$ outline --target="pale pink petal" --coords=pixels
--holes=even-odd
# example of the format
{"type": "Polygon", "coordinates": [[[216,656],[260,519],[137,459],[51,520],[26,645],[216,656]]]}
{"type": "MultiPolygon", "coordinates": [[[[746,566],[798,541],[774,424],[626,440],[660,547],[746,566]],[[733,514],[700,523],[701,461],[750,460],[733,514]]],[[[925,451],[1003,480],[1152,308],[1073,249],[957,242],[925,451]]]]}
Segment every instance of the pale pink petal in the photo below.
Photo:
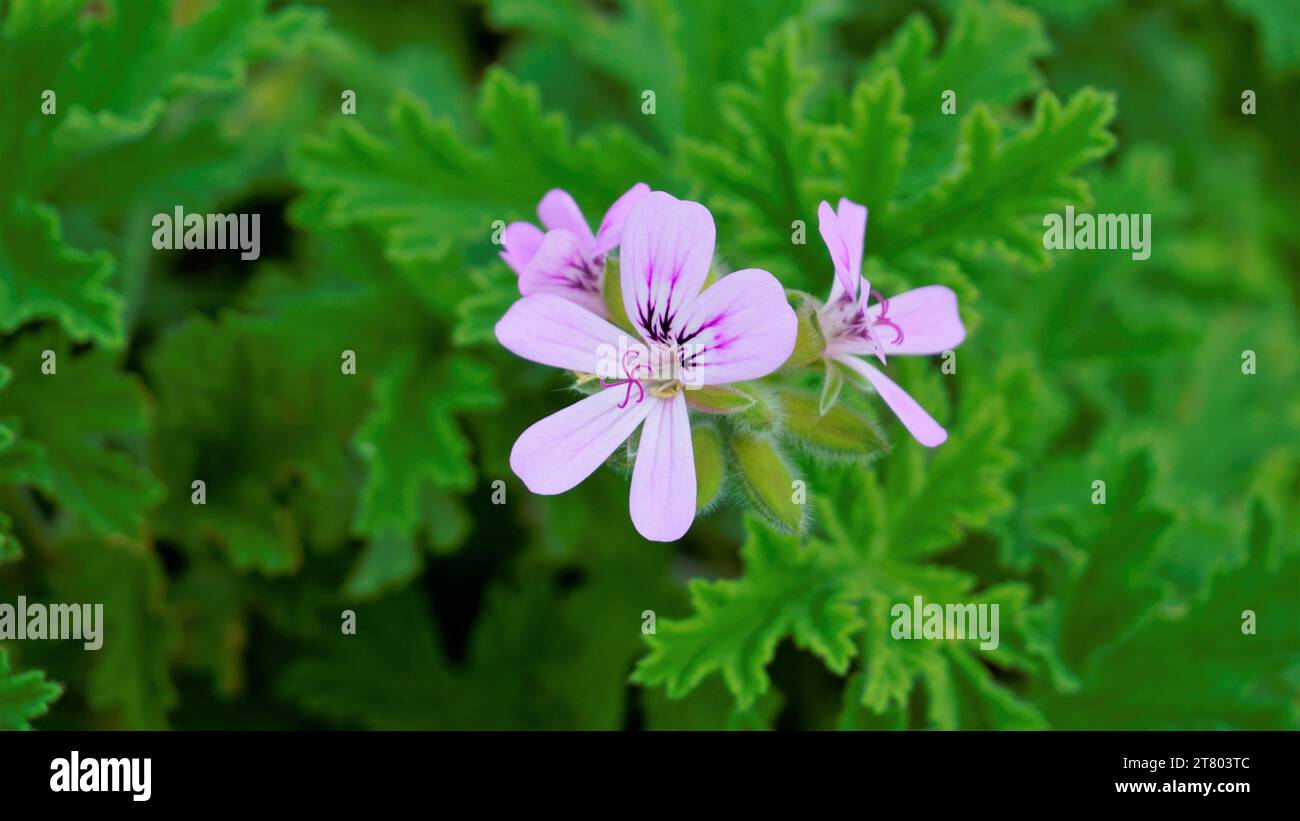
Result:
{"type": "Polygon", "coordinates": [[[947,433],[915,400],[881,371],[856,356],[840,356],[836,361],[850,368],[865,378],[874,388],[911,434],[922,444],[928,447],[935,447],[947,440],[947,433]]]}
{"type": "Polygon", "coordinates": [[[851,263],[850,272],[855,275],[860,275],[864,256],[865,235],[868,219],[868,207],[853,202],[845,198],[840,198],[837,208],[837,215],[844,240],[847,246],[851,263]]]}
{"type": "Polygon", "coordinates": [[[562,297],[548,293],[537,293],[517,300],[497,324],[495,330],[498,341],[508,350],[526,359],[559,368],[590,373],[602,373],[610,377],[621,376],[610,363],[617,363],[625,351],[636,350],[640,361],[645,362],[648,354],[641,342],[588,310],[562,297]]]}
{"type": "Polygon", "coordinates": [[[603,390],[535,423],[521,434],[511,451],[510,466],[533,494],[552,495],[569,490],[589,476],[621,444],[629,437],[646,417],[652,406],[660,401],[648,396],[641,402],[633,402],[622,408],[617,407],[625,396],[621,387],[603,390]]]}
{"type": "Polygon", "coordinates": [[[580,239],[584,248],[590,247],[594,240],[591,230],[576,202],[568,193],[560,189],[551,189],[541,200],[538,207],[538,214],[543,226],[549,230],[560,229],[570,231],[580,239]]]}
{"type": "Polygon", "coordinates": [[[552,293],[574,302],[603,317],[607,315],[601,292],[603,277],[603,261],[598,267],[584,256],[579,238],[570,231],[559,229],[546,232],[540,245],[520,276],[519,287],[522,294],[552,293]]]}
{"type": "Polygon", "coordinates": [[[638,202],[652,191],[646,183],[637,183],[614,202],[607,211],[598,230],[592,250],[592,255],[597,257],[602,256],[620,244],[626,220],[632,209],[638,202]]]}
{"type": "Polygon", "coordinates": [[[633,523],[639,533],[648,540],[665,542],[677,540],[687,532],[694,518],[697,498],[697,489],[687,405],[683,394],[679,392],[670,399],[648,399],[646,404],[652,404],[641,433],[630,489],[630,510],[633,523]]]}
{"type": "Polygon", "coordinates": [[[620,251],[622,294],[627,315],[648,340],[667,344],[681,326],[691,302],[696,298],[709,272],[715,243],[715,226],[710,212],[699,203],[679,200],[664,192],[656,191],[645,196],[634,206],[626,221],[620,251]]]}
{"type": "Polygon", "coordinates": [[[877,303],[868,308],[868,317],[873,321],[873,333],[880,341],[886,354],[932,355],[955,348],[964,340],[965,331],[959,315],[956,294],[948,287],[933,285],[914,289],[889,298],[885,317],[901,330],[902,338],[897,343],[898,331],[878,321],[883,307],[877,303]]]}
{"type": "Polygon", "coordinates": [[[839,294],[847,291],[852,296],[857,296],[861,270],[863,239],[862,233],[865,229],[866,209],[842,199],[841,207],[848,219],[844,220],[832,210],[828,202],[823,201],[818,208],[819,231],[827,247],[834,266],[836,283],[832,288],[831,300],[837,298],[839,294]],[[860,225],[856,239],[849,232],[860,224],[860,225]]]}
{"type": "Polygon", "coordinates": [[[797,333],[797,317],[789,305],[783,288],[773,275],[760,269],[745,269],[726,276],[709,287],[693,302],[677,338],[683,365],[682,382],[689,386],[720,384],[756,379],[775,371],[788,359],[793,350],[797,333]]]}
{"type": "Polygon", "coordinates": [[[504,229],[501,239],[504,250],[500,253],[501,257],[517,274],[521,274],[537,250],[543,239],[543,232],[531,223],[517,221],[510,224],[504,229]]]}

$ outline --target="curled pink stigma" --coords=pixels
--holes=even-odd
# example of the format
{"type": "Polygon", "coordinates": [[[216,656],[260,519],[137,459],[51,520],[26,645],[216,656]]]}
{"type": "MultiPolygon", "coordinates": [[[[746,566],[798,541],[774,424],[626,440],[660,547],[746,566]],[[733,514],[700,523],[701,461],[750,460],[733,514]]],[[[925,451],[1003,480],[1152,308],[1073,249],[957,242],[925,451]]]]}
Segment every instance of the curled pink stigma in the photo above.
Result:
{"type": "Polygon", "coordinates": [[[895,332],[896,336],[892,343],[896,345],[902,342],[904,338],[904,333],[901,327],[888,317],[889,302],[877,291],[873,289],[869,294],[875,296],[881,308],[881,312],[873,324],[876,325],[883,325],[890,328],[895,332]]]}
{"type": "Polygon", "coordinates": [[[629,366],[629,358],[635,359],[640,353],[635,350],[629,350],[624,355],[621,362],[625,375],[624,379],[607,382],[601,377],[600,382],[601,388],[607,388],[626,385],[626,393],[624,399],[617,407],[623,410],[629,403],[632,389],[634,385],[638,392],[637,405],[643,401],[645,393],[641,380],[637,375],[640,369],[644,368],[653,376],[653,368],[644,362],[629,366]]]}

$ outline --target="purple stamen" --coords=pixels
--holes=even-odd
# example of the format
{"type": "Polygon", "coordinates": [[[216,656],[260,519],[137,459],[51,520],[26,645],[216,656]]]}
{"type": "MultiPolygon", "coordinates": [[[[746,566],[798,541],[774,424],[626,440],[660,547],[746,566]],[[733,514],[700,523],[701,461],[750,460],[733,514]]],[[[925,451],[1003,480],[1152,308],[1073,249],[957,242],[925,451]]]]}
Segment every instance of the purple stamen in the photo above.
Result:
{"type": "Polygon", "coordinates": [[[872,325],[883,325],[894,330],[896,335],[895,339],[890,343],[896,345],[902,342],[904,335],[903,329],[886,315],[888,314],[889,302],[879,292],[873,289],[869,294],[875,296],[881,308],[881,312],[872,325]]]}
{"type": "Polygon", "coordinates": [[[602,377],[599,384],[604,388],[615,387],[621,385],[626,385],[626,393],[624,399],[617,407],[622,410],[629,404],[632,387],[637,387],[638,393],[637,405],[643,401],[645,393],[641,380],[636,374],[642,368],[647,369],[653,377],[653,368],[643,362],[630,367],[627,359],[639,357],[639,350],[629,350],[624,355],[621,363],[626,378],[607,383],[602,377]]]}

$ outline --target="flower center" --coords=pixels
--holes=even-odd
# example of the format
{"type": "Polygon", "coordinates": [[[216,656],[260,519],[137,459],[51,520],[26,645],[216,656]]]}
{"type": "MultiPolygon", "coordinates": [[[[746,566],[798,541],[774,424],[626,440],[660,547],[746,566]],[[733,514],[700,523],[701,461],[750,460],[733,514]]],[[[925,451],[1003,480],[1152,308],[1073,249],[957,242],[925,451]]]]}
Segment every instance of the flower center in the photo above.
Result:
{"type": "Polygon", "coordinates": [[[877,290],[870,290],[864,298],[856,298],[844,292],[834,301],[824,306],[818,313],[819,322],[828,341],[845,340],[863,340],[880,347],[874,328],[880,326],[889,327],[894,333],[892,344],[900,344],[904,338],[903,328],[893,319],[888,316],[889,302],[877,290]],[[873,319],[868,316],[867,310],[869,299],[874,296],[880,308],[880,314],[873,319]]]}
{"type": "MultiPolygon", "coordinates": [[[[604,388],[625,386],[625,396],[617,407],[621,409],[627,407],[630,402],[633,389],[637,392],[636,404],[640,404],[644,399],[647,392],[656,397],[670,399],[683,389],[683,383],[676,373],[666,374],[661,372],[661,365],[638,361],[640,354],[640,350],[629,350],[624,354],[620,363],[624,378],[610,381],[600,378],[600,385],[604,388]]],[[[652,352],[652,358],[655,363],[659,363],[664,350],[658,349],[652,352]]]]}

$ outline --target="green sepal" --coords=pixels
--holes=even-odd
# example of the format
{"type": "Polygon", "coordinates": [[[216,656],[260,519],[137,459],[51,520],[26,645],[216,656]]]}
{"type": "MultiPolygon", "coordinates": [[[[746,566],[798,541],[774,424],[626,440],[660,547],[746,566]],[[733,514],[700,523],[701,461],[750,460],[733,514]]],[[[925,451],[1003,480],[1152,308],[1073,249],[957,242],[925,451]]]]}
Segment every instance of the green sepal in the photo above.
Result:
{"type": "Polygon", "coordinates": [[[777,392],[769,387],[757,382],[747,383],[745,391],[753,399],[753,403],[742,409],[727,414],[723,417],[739,432],[754,434],[770,434],[779,432],[784,415],[784,410],[777,392]]]}
{"type": "Polygon", "coordinates": [[[603,278],[602,297],[608,314],[609,321],[621,329],[633,335],[634,340],[639,340],[640,336],[627,315],[623,300],[621,286],[620,269],[618,260],[607,259],[603,278]]]}
{"type": "Polygon", "coordinates": [[[823,382],[823,388],[819,399],[818,410],[819,415],[825,415],[834,406],[838,399],[844,383],[843,371],[832,359],[825,359],[825,378],[823,382]]]}
{"type": "Polygon", "coordinates": [[[787,289],[787,297],[795,311],[798,322],[795,346],[790,356],[781,367],[785,369],[807,366],[821,357],[826,349],[826,341],[817,318],[817,312],[821,306],[820,301],[805,292],[787,289]]]}
{"type": "Polygon", "coordinates": [[[725,385],[707,386],[696,389],[688,388],[685,393],[688,404],[692,410],[713,414],[729,414],[744,411],[755,405],[757,401],[753,395],[733,386],[725,385]]]}

